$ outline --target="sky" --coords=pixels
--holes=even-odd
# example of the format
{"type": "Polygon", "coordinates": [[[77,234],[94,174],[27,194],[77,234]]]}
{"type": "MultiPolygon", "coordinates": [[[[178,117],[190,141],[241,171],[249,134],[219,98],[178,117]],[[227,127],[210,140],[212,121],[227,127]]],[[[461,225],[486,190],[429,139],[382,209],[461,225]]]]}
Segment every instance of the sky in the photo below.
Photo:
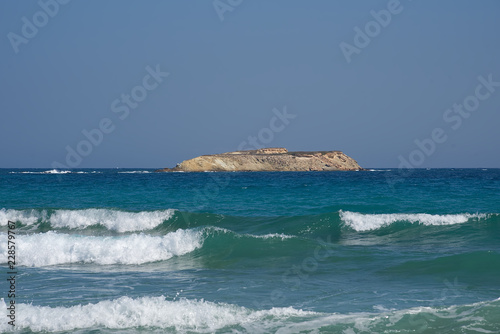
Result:
{"type": "Polygon", "coordinates": [[[209,0],[205,1],[59,0],[21,1],[0,1],[0,168],[163,168],[200,155],[264,147],[286,147],[289,151],[340,150],[355,159],[362,167],[473,168],[500,168],[500,37],[500,2],[493,0],[476,1],[448,0],[333,1],[329,0],[209,0]]]}

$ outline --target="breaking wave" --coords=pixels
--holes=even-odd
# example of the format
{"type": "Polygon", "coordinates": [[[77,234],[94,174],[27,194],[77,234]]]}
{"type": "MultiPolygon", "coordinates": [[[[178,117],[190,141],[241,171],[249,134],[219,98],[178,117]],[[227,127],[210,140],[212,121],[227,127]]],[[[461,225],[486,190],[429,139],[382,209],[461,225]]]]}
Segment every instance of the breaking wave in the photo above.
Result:
{"type": "Polygon", "coordinates": [[[8,220],[21,223],[24,225],[32,225],[45,222],[50,224],[53,228],[60,228],[81,229],[97,225],[103,226],[110,230],[121,232],[143,231],[155,228],[172,217],[175,211],[173,209],[150,211],[133,212],[105,209],[61,210],[42,210],[32,209],[26,210],[4,209],[0,209],[0,226],[5,226],[8,220]]]}
{"type": "MultiPolygon", "coordinates": [[[[17,236],[16,240],[17,252],[16,264],[26,266],[36,267],[54,265],[76,263],[91,263],[103,265],[110,264],[117,264],[134,265],[167,260],[173,257],[189,253],[202,246],[203,242],[203,230],[178,230],[162,236],[155,236],[140,234],[121,236],[84,236],[63,234],[52,231],[45,233],[17,236]]],[[[7,260],[7,235],[3,232],[0,236],[2,241],[0,248],[3,258],[7,260]]]]}
{"type": "MultiPolygon", "coordinates": [[[[185,299],[171,301],[162,296],[133,298],[123,297],[112,300],[104,300],[94,304],[83,304],[67,307],[36,306],[31,304],[17,304],[17,313],[16,326],[18,330],[29,330],[33,332],[56,332],[82,330],[113,330],[133,329],[147,331],[161,330],[171,332],[190,332],[213,333],[231,332],[246,333],[297,333],[308,332],[355,333],[408,332],[440,332],[444,329],[470,332],[495,333],[500,329],[500,321],[497,316],[500,308],[500,299],[465,305],[457,305],[445,307],[420,307],[398,310],[385,310],[381,312],[361,312],[344,314],[311,312],[289,307],[277,307],[265,310],[255,310],[231,304],[185,299]]],[[[1,331],[10,330],[9,326],[5,320],[0,326],[1,331]]],[[[6,310],[6,302],[1,298],[0,308],[6,310]]]]}
{"type": "Polygon", "coordinates": [[[456,214],[436,215],[423,213],[415,214],[394,213],[388,214],[367,214],[345,211],[340,211],[340,218],[346,225],[355,230],[360,232],[378,229],[392,224],[398,222],[406,222],[419,224],[428,226],[435,225],[447,225],[462,224],[467,222],[472,219],[479,219],[488,218],[488,214],[471,214],[467,213],[461,214],[456,214]]]}

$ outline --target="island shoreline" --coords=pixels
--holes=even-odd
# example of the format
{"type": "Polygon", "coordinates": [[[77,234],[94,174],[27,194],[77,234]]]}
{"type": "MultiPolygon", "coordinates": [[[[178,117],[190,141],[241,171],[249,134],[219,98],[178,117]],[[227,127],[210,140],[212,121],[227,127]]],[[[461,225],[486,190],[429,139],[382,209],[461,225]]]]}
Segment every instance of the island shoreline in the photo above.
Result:
{"type": "Polygon", "coordinates": [[[175,167],[155,170],[155,172],[276,172],[280,171],[287,172],[338,171],[360,171],[365,170],[353,159],[345,154],[341,151],[294,151],[290,152],[285,148],[265,148],[257,150],[238,151],[209,155],[202,155],[195,158],[186,160],[180,163],[175,167]]]}

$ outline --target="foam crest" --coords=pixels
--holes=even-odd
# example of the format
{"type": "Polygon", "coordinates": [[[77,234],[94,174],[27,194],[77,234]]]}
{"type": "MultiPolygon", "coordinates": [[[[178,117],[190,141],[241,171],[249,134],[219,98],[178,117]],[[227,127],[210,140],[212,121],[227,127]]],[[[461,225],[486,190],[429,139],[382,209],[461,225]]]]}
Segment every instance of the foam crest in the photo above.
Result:
{"type": "Polygon", "coordinates": [[[41,173],[48,174],[67,174],[72,172],[68,170],[63,170],[51,169],[53,170],[48,170],[41,173]]]}
{"type": "Polygon", "coordinates": [[[228,234],[233,235],[237,238],[241,238],[245,237],[247,238],[264,239],[264,240],[271,239],[280,239],[282,240],[294,238],[294,236],[288,235],[281,233],[272,233],[263,235],[245,234],[238,234],[235,232],[224,228],[213,226],[209,227],[205,229],[214,233],[228,234]]]}
{"type": "MultiPolygon", "coordinates": [[[[106,300],[93,304],[79,305],[68,307],[59,307],[37,306],[30,304],[17,304],[16,324],[17,330],[29,330],[35,332],[56,332],[82,330],[102,329],[118,330],[139,328],[148,330],[163,329],[175,332],[191,332],[210,333],[214,332],[277,333],[325,332],[340,333],[416,332],[426,329],[430,332],[440,332],[444,328],[462,330],[466,328],[475,332],[492,333],[498,332],[498,321],[495,317],[500,307],[499,300],[487,301],[464,305],[455,305],[444,307],[419,307],[397,310],[387,310],[380,312],[361,312],[344,314],[332,313],[321,313],[298,310],[291,307],[256,311],[241,306],[197,300],[182,299],[175,301],[168,301],[164,296],[135,298],[123,297],[113,300],[106,300]]],[[[10,329],[5,321],[0,324],[0,330],[5,331],[10,329]]],[[[0,301],[0,308],[7,309],[3,297],[0,301]]]]}
{"type": "MultiPolygon", "coordinates": [[[[101,328],[114,329],[123,329],[140,327],[150,329],[174,329],[178,331],[213,332],[229,326],[241,326],[249,332],[263,332],[267,329],[283,325],[283,320],[292,317],[303,317],[315,314],[291,308],[274,308],[270,310],[255,311],[242,307],[228,304],[194,300],[182,299],[175,301],[169,301],[162,297],[143,297],[134,299],[129,297],[122,297],[118,299],[101,301],[95,304],[80,305],[69,307],[56,307],[36,306],[29,304],[22,304],[18,305],[16,325],[18,329],[30,330],[35,332],[42,331],[71,331],[79,329],[101,328]]],[[[2,298],[0,305],[2,309],[6,309],[6,304],[2,298]]],[[[4,320],[0,328],[6,330],[4,320]]]]}
{"type": "Polygon", "coordinates": [[[246,234],[246,236],[252,237],[260,239],[280,239],[282,240],[294,238],[294,236],[288,235],[281,233],[270,233],[272,234],[260,235],[254,235],[246,234]]]}
{"type": "Polygon", "coordinates": [[[344,211],[340,211],[340,218],[346,225],[357,231],[365,231],[378,229],[382,227],[387,226],[396,222],[404,222],[417,223],[425,225],[449,225],[465,223],[470,219],[476,218],[477,219],[486,218],[487,214],[458,214],[436,215],[422,213],[418,214],[365,214],[354,212],[344,211]]]}
{"type": "MultiPolygon", "coordinates": [[[[17,247],[17,254],[16,263],[19,265],[36,267],[63,264],[78,263],[92,263],[102,265],[118,264],[133,265],[167,260],[175,256],[184,255],[201,247],[203,243],[203,230],[178,230],[162,236],[153,236],[141,234],[135,234],[126,236],[112,237],[83,236],[63,234],[52,232],[28,235],[18,235],[16,239],[17,247]]],[[[0,251],[3,259],[7,259],[7,233],[0,233],[0,251]]]]}
{"type": "Polygon", "coordinates": [[[7,226],[8,221],[18,222],[22,222],[22,224],[28,225],[32,225],[37,223],[41,219],[46,220],[48,216],[46,211],[44,210],[41,211],[33,209],[29,210],[22,210],[8,209],[2,208],[0,211],[0,226],[7,226]]]}
{"type": "Polygon", "coordinates": [[[99,224],[104,226],[108,229],[120,232],[140,231],[145,230],[152,229],[161,224],[165,221],[171,218],[175,210],[170,209],[166,210],[134,212],[128,212],[104,209],[86,209],[84,210],[58,210],[50,216],[50,223],[53,227],[84,228],[90,226],[99,224]]]}
{"type": "Polygon", "coordinates": [[[151,173],[151,171],[141,170],[138,170],[134,171],[125,171],[117,172],[120,174],[144,174],[151,173]]]}
{"type": "Polygon", "coordinates": [[[8,173],[15,174],[65,174],[72,173],[72,171],[67,170],[63,170],[51,169],[53,170],[39,171],[22,171],[18,172],[12,171],[8,173]]]}
{"type": "Polygon", "coordinates": [[[484,301],[471,304],[440,307],[417,307],[399,310],[390,310],[377,313],[364,312],[345,314],[323,314],[308,320],[282,327],[275,333],[298,333],[314,331],[321,329],[336,329],[332,332],[347,333],[372,333],[393,332],[397,333],[420,332],[440,333],[444,328],[455,329],[459,332],[466,328],[473,329],[473,332],[496,333],[490,329],[498,329],[495,317],[499,309],[499,299],[489,301],[484,301]],[[485,320],[486,316],[492,319],[485,320]]]}
{"type": "Polygon", "coordinates": [[[77,171],[63,170],[51,169],[53,170],[39,171],[10,171],[9,174],[100,174],[103,172],[101,171],[77,171]]]}
{"type": "Polygon", "coordinates": [[[104,226],[108,229],[120,232],[127,232],[148,230],[156,227],[172,217],[175,211],[174,209],[151,211],[132,212],[104,209],[62,210],[55,210],[51,215],[45,210],[26,210],[0,209],[0,225],[6,226],[8,220],[18,222],[20,222],[25,225],[32,225],[38,222],[49,222],[52,227],[59,228],[81,229],[95,225],[100,225],[104,226]]]}

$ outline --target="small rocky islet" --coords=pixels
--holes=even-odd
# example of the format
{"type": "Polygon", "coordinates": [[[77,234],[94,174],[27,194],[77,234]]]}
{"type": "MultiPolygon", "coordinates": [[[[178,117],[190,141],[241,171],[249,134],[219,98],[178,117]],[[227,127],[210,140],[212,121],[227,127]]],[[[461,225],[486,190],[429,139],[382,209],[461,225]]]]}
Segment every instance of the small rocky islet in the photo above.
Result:
{"type": "Polygon", "coordinates": [[[355,160],[340,151],[300,151],[290,152],[285,148],[263,148],[255,150],[238,151],[209,155],[204,155],[181,162],[176,167],[159,169],[157,172],[197,172],[218,171],[222,172],[233,171],[263,172],[274,171],[352,171],[363,170],[355,160]]]}

